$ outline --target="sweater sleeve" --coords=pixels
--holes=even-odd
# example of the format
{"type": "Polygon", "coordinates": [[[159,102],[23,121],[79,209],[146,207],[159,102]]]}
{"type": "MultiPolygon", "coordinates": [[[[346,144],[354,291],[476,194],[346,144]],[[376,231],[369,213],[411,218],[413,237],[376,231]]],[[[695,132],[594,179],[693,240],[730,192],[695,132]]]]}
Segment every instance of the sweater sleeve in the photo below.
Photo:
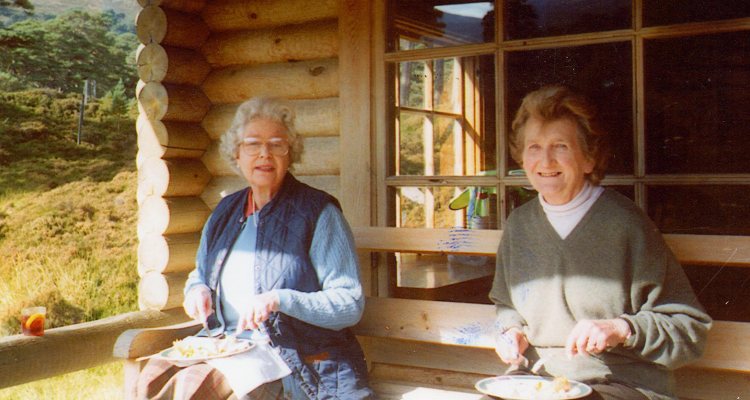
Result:
{"type": "Polygon", "coordinates": [[[645,225],[643,235],[638,236],[632,243],[633,269],[634,276],[631,291],[631,300],[635,306],[632,314],[626,314],[621,317],[630,323],[633,333],[623,346],[636,352],[643,358],[671,369],[680,367],[699,357],[703,351],[712,320],[699,303],[681,266],[664,241],[662,235],[649,219],[645,225]]]}
{"type": "Polygon", "coordinates": [[[342,213],[336,206],[330,204],[324,208],[318,219],[312,240],[310,256],[321,287],[320,291],[308,293],[287,289],[279,289],[279,311],[305,322],[328,329],[339,330],[356,324],[361,317],[365,302],[359,277],[359,266],[352,232],[342,213]]]}

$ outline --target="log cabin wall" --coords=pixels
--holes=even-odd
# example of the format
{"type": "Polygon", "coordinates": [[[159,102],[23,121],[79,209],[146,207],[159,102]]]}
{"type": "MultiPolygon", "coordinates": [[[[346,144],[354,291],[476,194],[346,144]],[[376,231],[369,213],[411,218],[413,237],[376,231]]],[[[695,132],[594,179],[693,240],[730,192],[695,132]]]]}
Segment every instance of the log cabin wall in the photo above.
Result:
{"type": "MultiPolygon", "coordinates": [[[[137,129],[139,149],[136,162],[138,168],[139,240],[138,259],[140,308],[162,310],[180,307],[186,274],[192,269],[202,227],[207,217],[222,197],[247,185],[219,157],[218,140],[231,123],[234,112],[242,101],[255,96],[275,96],[289,98],[297,111],[296,127],[304,139],[305,152],[292,172],[302,181],[338,196],[352,225],[368,225],[370,220],[369,127],[369,35],[367,2],[361,1],[320,0],[312,4],[306,0],[263,0],[259,1],[215,0],[139,0],[142,9],[136,20],[136,32],[141,43],[136,58],[140,81],[136,89],[139,111],[137,129]],[[345,66],[339,65],[340,47],[344,48],[345,66]],[[352,111],[342,117],[340,103],[352,111]],[[341,22],[338,15],[343,8],[347,11],[341,22]],[[342,148],[346,149],[347,157],[342,157],[342,148]]],[[[369,283],[369,273],[364,273],[362,279],[369,283]]]]}

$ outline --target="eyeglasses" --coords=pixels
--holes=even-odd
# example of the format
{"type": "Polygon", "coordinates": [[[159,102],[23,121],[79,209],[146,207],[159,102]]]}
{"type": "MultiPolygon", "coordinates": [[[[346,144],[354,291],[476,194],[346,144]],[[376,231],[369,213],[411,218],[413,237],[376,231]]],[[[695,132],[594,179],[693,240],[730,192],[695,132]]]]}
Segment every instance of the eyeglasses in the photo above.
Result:
{"type": "Polygon", "coordinates": [[[243,153],[249,156],[256,156],[260,154],[263,147],[266,147],[269,153],[275,156],[283,156],[289,154],[290,146],[286,140],[278,138],[271,139],[265,142],[250,138],[246,138],[240,143],[240,148],[243,153]]]}

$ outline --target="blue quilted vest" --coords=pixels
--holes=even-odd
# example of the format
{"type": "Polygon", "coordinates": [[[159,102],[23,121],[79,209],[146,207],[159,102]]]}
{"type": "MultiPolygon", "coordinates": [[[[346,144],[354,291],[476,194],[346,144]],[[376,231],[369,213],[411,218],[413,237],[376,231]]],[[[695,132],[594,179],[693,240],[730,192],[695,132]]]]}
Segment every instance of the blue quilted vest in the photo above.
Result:
{"type": "MultiPolygon", "coordinates": [[[[367,383],[367,371],[362,351],[353,333],[348,329],[336,331],[315,326],[278,312],[273,314],[264,324],[273,344],[280,349],[280,354],[292,371],[291,377],[284,380],[285,390],[294,394],[294,399],[302,398],[302,394],[310,399],[364,399],[373,397],[367,383]]],[[[321,289],[309,255],[313,235],[318,217],[325,206],[332,203],[340,207],[337,200],[326,193],[302,183],[287,172],[279,192],[259,212],[255,258],[256,294],[279,288],[287,288],[305,292],[313,292],[321,289]]],[[[205,266],[203,279],[215,294],[224,262],[242,228],[247,201],[248,187],[222,199],[213,212],[208,226],[204,230],[205,251],[198,254],[205,266]]],[[[212,327],[219,323],[214,314],[208,319],[212,327]]]]}

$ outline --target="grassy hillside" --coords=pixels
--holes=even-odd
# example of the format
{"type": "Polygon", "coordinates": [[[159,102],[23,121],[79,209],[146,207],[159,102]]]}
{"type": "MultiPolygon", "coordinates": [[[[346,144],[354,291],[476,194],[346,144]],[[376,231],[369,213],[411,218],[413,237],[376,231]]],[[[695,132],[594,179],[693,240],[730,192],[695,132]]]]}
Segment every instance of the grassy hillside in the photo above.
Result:
{"type": "MultiPolygon", "coordinates": [[[[76,144],[77,111],[81,96],[43,90],[0,94],[0,255],[0,336],[21,333],[18,318],[21,308],[28,305],[45,305],[48,310],[48,328],[93,320],[137,309],[137,269],[135,139],[133,116],[113,114],[105,101],[92,103],[87,110],[82,144],[76,144]]],[[[44,399],[119,398],[122,382],[121,365],[114,364],[38,382],[0,390],[0,399],[44,399]]]]}

